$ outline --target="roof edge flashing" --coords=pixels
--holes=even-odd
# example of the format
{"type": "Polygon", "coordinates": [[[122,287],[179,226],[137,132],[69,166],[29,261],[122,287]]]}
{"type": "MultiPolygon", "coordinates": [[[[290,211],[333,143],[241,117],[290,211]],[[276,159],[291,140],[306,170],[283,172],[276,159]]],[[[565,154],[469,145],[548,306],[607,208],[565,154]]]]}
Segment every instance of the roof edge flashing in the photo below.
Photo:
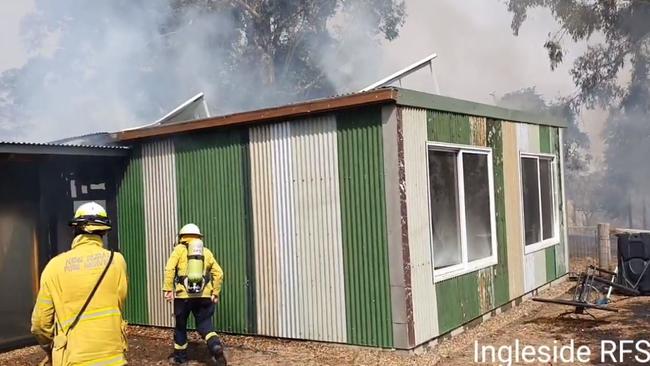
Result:
{"type": "Polygon", "coordinates": [[[131,152],[131,148],[124,146],[95,146],[73,145],[52,144],[40,143],[8,142],[0,142],[0,154],[40,155],[78,156],[111,157],[127,157],[131,152]]]}
{"type": "Polygon", "coordinates": [[[565,128],[567,127],[567,122],[549,114],[538,114],[480,103],[474,102],[407,89],[395,88],[397,92],[397,104],[403,106],[424,108],[429,109],[456,113],[496,119],[505,121],[516,122],[565,128]]]}
{"type": "Polygon", "coordinates": [[[397,88],[381,88],[365,92],[352,94],[330,98],[317,99],[275,107],[208,118],[133,130],[126,130],[115,133],[117,140],[123,142],[149,138],[166,136],[178,133],[186,133],[219,127],[238,125],[247,125],[264,122],[298,118],[375,104],[395,103],[397,99],[397,88]]]}

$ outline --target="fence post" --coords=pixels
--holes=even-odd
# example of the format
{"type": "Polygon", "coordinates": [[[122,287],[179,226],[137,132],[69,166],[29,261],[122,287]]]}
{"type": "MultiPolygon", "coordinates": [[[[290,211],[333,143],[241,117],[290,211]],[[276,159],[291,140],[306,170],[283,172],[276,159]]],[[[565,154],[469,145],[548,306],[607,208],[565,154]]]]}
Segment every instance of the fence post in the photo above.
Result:
{"type": "Polygon", "coordinates": [[[598,223],[598,239],[599,261],[599,267],[609,270],[610,268],[611,251],[610,242],[610,227],[609,223],[598,223]]]}

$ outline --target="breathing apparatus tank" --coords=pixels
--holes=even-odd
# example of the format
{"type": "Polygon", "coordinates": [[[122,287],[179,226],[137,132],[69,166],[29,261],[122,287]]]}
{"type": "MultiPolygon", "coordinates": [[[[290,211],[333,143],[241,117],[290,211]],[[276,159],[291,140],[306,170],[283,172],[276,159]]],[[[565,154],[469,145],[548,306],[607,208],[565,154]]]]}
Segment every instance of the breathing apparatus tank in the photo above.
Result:
{"type": "Polygon", "coordinates": [[[203,241],[200,239],[192,239],[187,244],[187,257],[188,261],[187,270],[187,274],[184,285],[189,293],[198,293],[203,290],[205,283],[204,273],[203,272],[204,268],[203,241]]]}

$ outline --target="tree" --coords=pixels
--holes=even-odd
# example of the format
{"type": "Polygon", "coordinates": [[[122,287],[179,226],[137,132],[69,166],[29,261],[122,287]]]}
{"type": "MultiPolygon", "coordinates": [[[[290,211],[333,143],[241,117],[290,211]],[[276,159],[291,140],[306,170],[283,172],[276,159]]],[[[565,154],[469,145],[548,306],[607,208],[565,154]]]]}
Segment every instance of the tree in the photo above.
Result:
{"type": "Polygon", "coordinates": [[[174,0],[171,5],[175,12],[168,29],[173,32],[185,26],[177,21],[187,18],[187,14],[212,14],[216,20],[227,14],[232,20],[232,27],[226,40],[231,53],[231,65],[236,69],[257,70],[249,75],[260,80],[265,87],[276,89],[276,93],[285,94],[287,99],[318,97],[335,93],[337,89],[327,77],[334,67],[321,62],[324,54],[338,55],[337,47],[346,41],[345,34],[337,33],[329,24],[336,17],[350,26],[355,25],[353,30],[367,43],[379,36],[392,40],[398,37],[400,28],[404,23],[405,7],[403,0],[318,0],[304,1],[282,0],[271,1],[263,0],[237,0],[223,1],[189,0],[174,0]]]}
{"type": "Polygon", "coordinates": [[[32,56],[24,66],[0,77],[8,82],[0,84],[0,124],[10,116],[3,106],[10,103],[22,112],[21,124],[29,123],[49,138],[62,131],[70,134],[118,128],[154,120],[199,91],[205,92],[212,112],[219,114],[347,92],[352,85],[346,83],[348,75],[355,76],[369,68],[363,57],[384,38],[390,40],[397,38],[405,17],[404,0],[156,0],[68,1],[35,0],[35,13],[23,20],[23,35],[32,56]],[[78,126],[76,132],[60,128],[63,123],[78,126]],[[346,68],[347,64],[356,62],[358,67],[346,68]]]}
{"type": "Polygon", "coordinates": [[[532,7],[547,7],[559,24],[560,29],[550,33],[544,46],[548,51],[552,70],[564,59],[563,40],[568,36],[574,41],[584,40],[601,41],[589,46],[586,52],[577,58],[571,70],[571,74],[577,87],[577,92],[568,98],[570,108],[577,111],[583,106],[590,108],[598,106],[609,111],[608,125],[604,137],[607,143],[604,174],[600,190],[592,199],[601,201],[602,205],[614,219],[627,215],[631,223],[631,201],[645,201],[650,192],[646,187],[650,177],[650,172],[644,167],[650,152],[650,58],[650,1],[634,0],[630,1],[614,0],[509,0],[508,9],[513,13],[512,28],[516,35],[525,21],[527,12],[532,7]]]}
{"type": "Polygon", "coordinates": [[[601,106],[606,108],[619,103],[633,92],[633,85],[638,81],[648,81],[648,64],[650,56],[650,3],[646,0],[636,0],[630,1],[613,0],[509,0],[508,9],[513,13],[512,28],[516,36],[526,19],[528,9],[536,7],[544,7],[549,9],[560,26],[559,30],[549,33],[549,38],[544,45],[548,52],[552,70],[563,61],[563,40],[567,35],[574,41],[592,39],[594,35],[602,37],[603,41],[597,44],[589,46],[586,52],[575,60],[571,73],[578,90],[572,100],[573,105],[601,106]],[[620,86],[619,79],[625,71],[630,71],[631,81],[625,86],[620,86]]]}

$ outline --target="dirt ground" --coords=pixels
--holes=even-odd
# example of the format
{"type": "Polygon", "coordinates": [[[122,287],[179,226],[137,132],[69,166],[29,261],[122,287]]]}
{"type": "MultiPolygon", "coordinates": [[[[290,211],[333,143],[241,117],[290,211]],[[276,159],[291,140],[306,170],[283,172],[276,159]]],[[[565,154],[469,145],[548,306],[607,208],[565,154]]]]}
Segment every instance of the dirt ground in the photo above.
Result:
{"type": "MultiPolygon", "coordinates": [[[[618,313],[592,311],[596,319],[585,316],[556,318],[559,314],[569,309],[564,306],[527,301],[518,306],[492,318],[482,324],[440,344],[422,354],[329,344],[313,342],[281,340],[268,338],[224,335],[229,365],[440,365],[462,366],[473,364],[475,339],[481,345],[501,346],[514,344],[516,339],[528,345],[553,345],[555,340],[563,345],[574,339],[577,345],[587,345],[591,347],[593,356],[591,364],[599,364],[598,355],[600,340],[635,339],[650,340],[650,297],[639,297],[633,298],[615,297],[611,307],[619,309],[618,313]]],[[[131,327],[129,331],[129,351],[127,356],[131,365],[167,365],[172,333],[167,329],[131,327]]],[[[43,355],[37,346],[0,354],[0,365],[36,365],[43,355]]],[[[190,344],[189,353],[192,366],[207,365],[206,349],[197,336],[193,335],[190,344]]],[[[562,295],[566,297],[575,283],[565,282],[546,291],[538,296],[548,298],[562,295]]],[[[629,360],[621,364],[634,364],[629,360]]]]}

